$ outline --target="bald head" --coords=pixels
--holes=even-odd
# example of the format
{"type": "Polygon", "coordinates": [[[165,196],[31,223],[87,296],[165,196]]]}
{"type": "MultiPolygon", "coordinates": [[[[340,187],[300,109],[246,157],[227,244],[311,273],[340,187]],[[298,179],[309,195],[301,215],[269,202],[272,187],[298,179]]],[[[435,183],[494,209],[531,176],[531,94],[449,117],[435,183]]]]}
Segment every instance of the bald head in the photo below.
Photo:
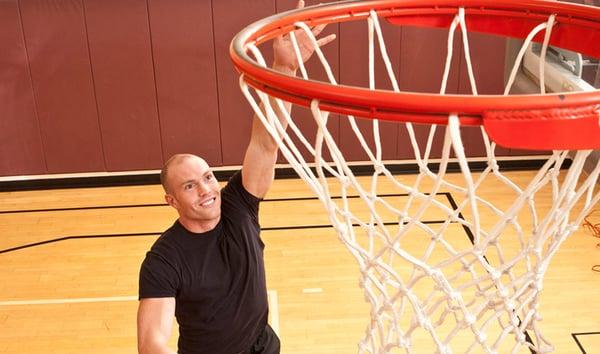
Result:
{"type": "Polygon", "coordinates": [[[208,165],[205,160],[195,155],[191,154],[175,154],[167,160],[162,168],[160,175],[160,180],[163,187],[166,193],[170,193],[171,187],[169,181],[169,171],[183,162],[192,159],[192,160],[196,159],[202,164],[208,165]]]}

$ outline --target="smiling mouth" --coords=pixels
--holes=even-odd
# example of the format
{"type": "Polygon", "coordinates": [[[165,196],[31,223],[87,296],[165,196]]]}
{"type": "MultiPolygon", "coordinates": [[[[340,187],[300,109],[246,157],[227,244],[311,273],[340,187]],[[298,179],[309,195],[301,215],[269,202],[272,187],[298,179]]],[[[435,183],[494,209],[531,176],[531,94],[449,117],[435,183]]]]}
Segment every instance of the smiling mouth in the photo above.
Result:
{"type": "Polygon", "coordinates": [[[216,201],[216,197],[214,198],[212,198],[200,204],[203,207],[207,207],[212,206],[215,202],[216,201]]]}

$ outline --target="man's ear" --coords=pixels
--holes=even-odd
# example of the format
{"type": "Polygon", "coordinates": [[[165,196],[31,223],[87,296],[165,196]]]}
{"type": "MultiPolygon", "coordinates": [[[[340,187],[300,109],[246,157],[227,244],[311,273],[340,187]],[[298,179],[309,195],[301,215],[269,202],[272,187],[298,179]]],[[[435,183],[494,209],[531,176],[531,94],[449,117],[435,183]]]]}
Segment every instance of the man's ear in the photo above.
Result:
{"type": "Polygon", "coordinates": [[[173,196],[169,194],[165,194],[165,196],[164,197],[166,202],[171,206],[176,209],[178,209],[177,201],[176,200],[173,196]]]}

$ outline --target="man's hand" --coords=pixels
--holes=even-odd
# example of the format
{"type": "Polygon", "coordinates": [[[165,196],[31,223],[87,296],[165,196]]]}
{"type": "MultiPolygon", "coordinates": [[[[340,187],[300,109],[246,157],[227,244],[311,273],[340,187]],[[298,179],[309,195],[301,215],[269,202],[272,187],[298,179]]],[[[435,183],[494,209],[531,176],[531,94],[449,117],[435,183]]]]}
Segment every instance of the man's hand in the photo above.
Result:
{"type": "MultiPolygon", "coordinates": [[[[274,40],[273,44],[274,52],[274,58],[273,69],[284,72],[295,73],[299,66],[295,51],[289,34],[280,36],[274,40]]],[[[313,45],[305,31],[301,29],[294,30],[294,32],[302,59],[302,63],[306,62],[315,51],[313,45]]],[[[336,34],[331,34],[316,41],[319,47],[331,42],[336,38],[336,34]]],[[[324,24],[312,27],[312,33],[316,38],[322,31],[326,25],[324,24]]],[[[299,0],[296,8],[299,9],[304,7],[304,0],[299,0]]]]}

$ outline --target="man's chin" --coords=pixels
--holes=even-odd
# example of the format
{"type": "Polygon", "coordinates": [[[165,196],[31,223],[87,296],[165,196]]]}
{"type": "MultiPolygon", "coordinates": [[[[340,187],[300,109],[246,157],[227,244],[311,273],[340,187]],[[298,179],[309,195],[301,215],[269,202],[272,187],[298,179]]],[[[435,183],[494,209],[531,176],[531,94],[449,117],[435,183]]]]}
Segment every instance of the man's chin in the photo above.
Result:
{"type": "Polygon", "coordinates": [[[201,215],[202,220],[209,221],[218,221],[220,218],[221,217],[221,213],[219,212],[217,213],[203,213],[203,215],[201,215]]]}

